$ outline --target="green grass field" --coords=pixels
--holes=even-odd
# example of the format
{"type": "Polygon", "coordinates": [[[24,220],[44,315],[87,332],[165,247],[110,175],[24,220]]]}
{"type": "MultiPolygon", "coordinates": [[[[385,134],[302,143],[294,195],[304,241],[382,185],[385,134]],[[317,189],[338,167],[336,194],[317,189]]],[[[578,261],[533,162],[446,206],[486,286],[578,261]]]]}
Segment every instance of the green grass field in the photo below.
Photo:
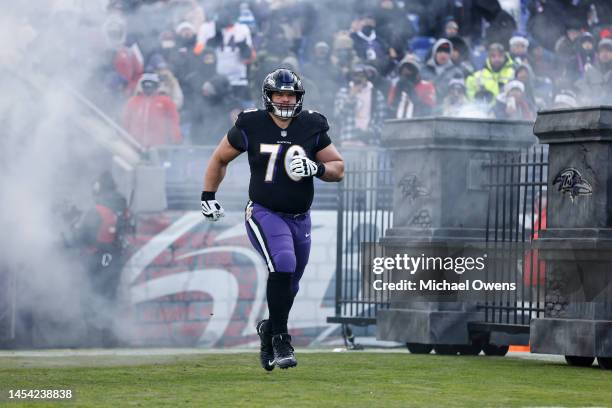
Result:
{"type": "MultiPolygon", "coordinates": [[[[266,372],[259,367],[256,353],[224,354],[203,354],[175,356],[49,357],[0,357],[0,393],[5,402],[8,389],[72,389],[77,397],[61,406],[122,406],[273,407],[400,407],[423,406],[427,407],[534,406],[612,406],[612,372],[597,368],[574,368],[561,363],[498,357],[457,357],[392,353],[347,352],[343,353],[302,353],[298,352],[298,368],[266,372]]],[[[8,406],[58,406],[58,402],[17,402],[8,406]]]]}

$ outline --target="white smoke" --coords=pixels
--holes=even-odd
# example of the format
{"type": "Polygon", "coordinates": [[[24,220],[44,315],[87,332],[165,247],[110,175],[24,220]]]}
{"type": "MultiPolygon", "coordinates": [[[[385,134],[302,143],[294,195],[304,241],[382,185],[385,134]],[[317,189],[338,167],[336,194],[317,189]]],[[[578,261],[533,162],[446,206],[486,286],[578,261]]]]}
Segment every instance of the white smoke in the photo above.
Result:
{"type": "MultiPolygon", "coordinates": [[[[0,317],[16,319],[0,328],[31,327],[34,333],[34,345],[76,346],[84,343],[83,304],[95,301],[95,296],[89,291],[86,277],[76,250],[66,247],[62,234],[65,227],[62,222],[61,204],[69,201],[82,209],[90,205],[89,186],[95,174],[108,164],[109,157],[87,134],[87,130],[77,125],[75,118],[83,114],[83,107],[64,90],[66,86],[79,90],[87,88],[91,67],[100,62],[88,50],[87,40],[77,34],[87,21],[92,33],[100,29],[106,16],[100,13],[99,2],[89,1],[38,1],[34,4],[15,2],[0,16],[0,63],[2,94],[0,101],[0,123],[3,133],[0,143],[0,231],[0,274],[10,274],[17,284],[0,292],[0,317]],[[2,314],[6,308],[15,308],[14,313],[2,314]]],[[[10,337],[12,333],[3,333],[4,338],[10,337]]]]}

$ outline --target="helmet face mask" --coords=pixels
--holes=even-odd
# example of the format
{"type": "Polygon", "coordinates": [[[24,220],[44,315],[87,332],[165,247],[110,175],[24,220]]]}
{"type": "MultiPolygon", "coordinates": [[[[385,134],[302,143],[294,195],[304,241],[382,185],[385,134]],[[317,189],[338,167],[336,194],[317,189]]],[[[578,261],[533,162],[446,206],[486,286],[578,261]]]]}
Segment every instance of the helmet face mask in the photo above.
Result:
{"type": "Polygon", "coordinates": [[[282,119],[287,119],[295,117],[301,112],[302,108],[303,97],[305,92],[300,79],[297,74],[287,69],[277,69],[266,76],[263,83],[262,90],[262,97],[264,105],[267,111],[282,119]],[[296,97],[296,104],[282,104],[273,102],[272,95],[276,92],[293,92],[296,97]]]}
{"type": "Polygon", "coordinates": [[[296,96],[296,104],[286,103],[282,103],[274,102],[273,91],[269,96],[271,103],[272,109],[271,113],[280,118],[285,119],[291,118],[297,116],[298,112],[295,111],[298,110],[297,102],[298,96],[294,94],[292,94],[296,96]]]}

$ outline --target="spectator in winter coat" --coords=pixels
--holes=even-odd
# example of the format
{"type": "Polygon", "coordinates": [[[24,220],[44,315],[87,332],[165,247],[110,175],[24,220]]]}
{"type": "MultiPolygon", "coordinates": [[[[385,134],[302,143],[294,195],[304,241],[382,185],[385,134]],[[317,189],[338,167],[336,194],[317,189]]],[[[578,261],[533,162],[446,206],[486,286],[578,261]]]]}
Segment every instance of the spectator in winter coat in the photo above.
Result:
{"type": "Polygon", "coordinates": [[[354,50],[354,43],[350,36],[345,32],[340,32],[335,35],[332,50],[331,61],[336,70],[340,73],[342,80],[341,85],[345,85],[348,80],[353,67],[359,62],[359,58],[354,50]]]}
{"type": "Polygon", "coordinates": [[[442,38],[436,41],[432,48],[430,57],[427,61],[422,74],[428,79],[432,79],[441,74],[447,69],[451,68],[453,65],[451,58],[453,48],[451,43],[448,39],[442,38]]]}
{"type": "Polygon", "coordinates": [[[451,42],[447,39],[442,38],[437,41],[432,48],[432,54],[423,70],[422,75],[424,79],[433,82],[437,96],[440,101],[447,92],[447,88],[450,79],[457,78],[463,78],[463,71],[454,65],[451,56],[453,49],[451,42]]]}
{"type": "Polygon", "coordinates": [[[466,79],[466,86],[468,98],[472,100],[476,98],[476,94],[489,94],[488,100],[493,101],[499,95],[504,85],[513,79],[515,73],[512,60],[500,43],[492,43],[488,49],[488,56],[484,68],[476,72],[466,79]]]}
{"type": "Polygon", "coordinates": [[[169,97],[158,93],[160,82],[158,74],[144,73],[141,78],[139,85],[141,91],[129,99],[123,113],[123,126],[143,147],[151,147],[168,144],[181,143],[181,136],[178,112],[174,103],[169,97]]]}
{"type": "Polygon", "coordinates": [[[456,36],[448,38],[452,45],[451,59],[454,65],[461,70],[463,78],[466,78],[470,75],[474,73],[475,69],[473,64],[471,60],[471,51],[469,46],[463,38],[459,36],[456,36]]]}
{"type": "Polygon", "coordinates": [[[581,34],[581,30],[584,25],[585,24],[574,16],[566,21],[566,27],[565,34],[559,38],[555,44],[554,49],[555,53],[559,56],[560,59],[564,59],[571,58],[575,51],[576,47],[576,42],[581,34]]]}
{"type": "Polygon", "coordinates": [[[442,36],[442,37],[450,39],[451,38],[459,35],[459,26],[457,22],[456,22],[454,18],[449,18],[446,23],[444,27],[444,32],[442,36]]]}
{"type": "Polygon", "coordinates": [[[375,145],[379,143],[379,139],[386,113],[386,106],[384,96],[374,88],[373,84],[368,81],[365,68],[361,65],[356,65],[351,72],[351,80],[348,85],[341,88],[336,97],[334,111],[334,116],[339,128],[339,136],[343,145],[375,145]]]}
{"type": "Polygon", "coordinates": [[[443,116],[454,117],[461,117],[464,109],[467,104],[466,89],[463,79],[451,79],[447,88],[449,93],[444,98],[442,105],[442,112],[443,116]]]}
{"type": "MultiPolygon", "coordinates": [[[[536,80],[532,71],[529,65],[525,64],[518,66],[515,70],[515,79],[523,83],[524,87],[524,95],[529,104],[531,109],[535,112],[537,108],[535,84],[536,80]]],[[[539,97],[541,106],[545,105],[544,104],[544,98],[540,95],[539,97]]]]}
{"type": "Polygon", "coordinates": [[[585,71],[584,78],[576,82],[576,86],[579,91],[581,101],[585,104],[612,104],[612,39],[608,38],[604,38],[599,43],[597,47],[597,60],[595,64],[589,66],[585,71]]]}
{"type": "Polygon", "coordinates": [[[393,64],[390,55],[394,58],[396,57],[395,50],[391,51],[387,43],[377,36],[376,29],[376,22],[372,15],[367,14],[353,23],[354,32],[351,33],[351,38],[353,42],[354,49],[357,55],[362,61],[376,66],[379,71],[384,75],[392,68],[393,64]]]}
{"type": "Polygon", "coordinates": [[[180,84],[166,62],[161,58],[160,54],[156,54],[157,58],[152,58],[151,62],[147,67],[147,72],[154,72],[158,74],[160,81],[158,92],[160,94],[169,96],[173,101],[179,111],[183,105],[184,97],[180,84]]]}
{"type": "Polygon", "coordinates": [[[574,53],[567,61],[563,76],[567,82],[572,83],[583,77],[586,69],[594,64],[596,59],[596,46],[595,39],[591,33],[585,32],[577,39],[575,45],[576,49],[574,53]]]}
{"type": "Polygon", "coordinates": [[[529,44],[529,40],[522,36],[516,35],[511,38],[509,42],[510,48],[510,55],[512,59],[515,64],[515,68],[523,64],[529,64],[528,52],[529,44]]]}
{"type": "Polygon", "coordinates": [[[169,96],[175,104],[177,111],[181,109],[183,105],[183,95],[182,90],[178,81],[172,72],[166,67],[162,67],[155,71],[159,75],[160,81],[159,94],[169,96]]]}
{"type": "Polygon", "coordinates": [[[126,44],[126,26],[123,20],[113,17],[108,20],[104,26],[105,35],[109,46],[114,54],[112,58],[113,65],[117,74],[121,77],[125,85],[124,89],[125,95],[129,96],[133,93],[144,70],[143,61],[143,57],[136,43],[129,47],[126,44]]]}
{"type": "Polygon", "coordinates": [[[384,96],[388,95],[391,84],[391,81],[385,77],[379,74],[378,69],[373,65],[367,64],[363,64],[366,71],[366,75],[368,79],[368,81],[372,83],[377,90],[381,92],[384,96]]]}
{"type": "Polygon", "coordinates": [[[554,98],[553,105],[553,109],[560,109],[575,108],[578,106],[576,98],[576,94],[570,90],[561,90],[554,98]]]}
{"type": "Polygon", "coordinates": [[[539,77],[544,77],[555,78],[559,70],[557,59],[554,53],[544,48],[541,44],[531,41],[529,49],[529,62],[531,67],[534,71],[534,74],[539,77]]]}
{"type": "Polygon", "coordinates": [[[436,94],[435,89],[432,83],[421,79],[418,61],[415,57],[409,54],[400,63],[398,70],[398,76],[392,85],[388,93],[387,102],[391,112],[391,117],[398,119],[417,117],[431,115],[436,104],[436,94]]]}
{"type": "Polygon", "coordinates": [[[216,21],[214,37],[207,40],[206,47],[211,47],[216,51],[217,63],[217,73],[225,76],[229,79],[234,95],[241,100],[250,100],[250,91],[248,85],[247,70],[249,65],[254,61],[256,56],[253,44],[251,31],[248,26],[237,22],[240,10],[238,5],[232,3],[221,10],[216,21]]]}
{"type": "Polygon", "coordinates": [[[161,32],[158,36],[158,42],[157,46],[155,50],[150,57],[148,63],[151,64],[153,60],[161,59],[170,65],[171,70],[175,63],[174,58],[176,57],[176,53],[178,49],[176,36],[174,32],[170,30],[166,30],[161,32]]]}
{"type": "Polygon", "coordinates": [[[175,29],[176,37],[176,42],[177,47],[186,53],[191,55],[195,55],[195,47],[197,43],[197,28],[187,21],[183,21],[177,25],[175,29]]]}
{"type": "Polygon", "coordinates": [[[194,79],[198,74],[199,63],[198,56],[194,53],[194,49],[196,42],[196,29],[191,23],[183,22],[176,26],[176,46],[171,52],[168,62],[170,68],[178,80],[184,95],[185,107],[189,108],[194,97],[198,92],[197,88],[202,85],[194,86],[194,79]]]}
{"type": "Polygon", "coordinates": [[[496,118],[501,119],[524,120],[535,120],[536,113],[530,105],[525,96],[523,83],[517,80],[509,81],[504,87],[504,91],[496,97],[496,103],[493,110],[496,118]]]}

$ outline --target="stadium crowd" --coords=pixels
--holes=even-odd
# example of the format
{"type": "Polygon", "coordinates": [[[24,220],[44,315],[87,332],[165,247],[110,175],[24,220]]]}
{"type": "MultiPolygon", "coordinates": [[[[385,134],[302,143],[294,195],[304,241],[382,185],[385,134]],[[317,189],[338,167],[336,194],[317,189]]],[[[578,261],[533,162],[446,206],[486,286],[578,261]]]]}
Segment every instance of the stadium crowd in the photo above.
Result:
{"type": "Polygon", "coordinates": [[[260,106],[261,83],[266,74],[277,67],[290,68],[301,76],[306,92],[305,107],[317,110],[328,116],[340,145],[377,145],[384,119],[435,115],[533,120],[539,109],[612,103],[612,3],[605,0],[523,0],[521,13],[509,14],[497,0],[361,0],[331,1],[270,0],[230,1],[173,0],[110,0],[104,29],[107,51],[100,77],[104,90],[97,97],[97,102],[111,112],[137,140],[147,147],[163,144],[216,144],[233,123],[240,110],[260,106]]]}

